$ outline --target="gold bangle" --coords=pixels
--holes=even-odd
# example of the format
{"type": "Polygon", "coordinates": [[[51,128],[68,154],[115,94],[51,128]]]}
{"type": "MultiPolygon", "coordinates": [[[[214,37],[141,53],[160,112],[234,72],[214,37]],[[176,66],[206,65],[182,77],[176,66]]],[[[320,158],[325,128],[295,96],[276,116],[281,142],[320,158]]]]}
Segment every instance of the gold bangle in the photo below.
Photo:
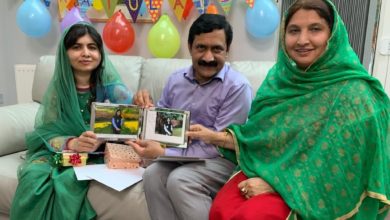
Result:
{"type": "Polygon", "coordinates": [[[223,132],[225,133],[224,138],[223,145],[221,146],[225,147],[226,141],[227,143],[228,135],[229,133],[226,131],[223,132]]]}

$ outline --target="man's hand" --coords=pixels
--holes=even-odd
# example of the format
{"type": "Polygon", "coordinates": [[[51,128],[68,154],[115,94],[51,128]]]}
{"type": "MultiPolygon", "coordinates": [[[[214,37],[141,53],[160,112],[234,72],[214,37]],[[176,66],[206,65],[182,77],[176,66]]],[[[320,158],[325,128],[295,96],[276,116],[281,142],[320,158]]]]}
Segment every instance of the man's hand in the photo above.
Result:
{"type": "Polygon", "coordinates": [[[133,141],[127,140],[129,141],[124,142],[129,145],[134,149],[137,154],[144,158],[153,159],[159,157],[157,156],[161,156],[165,155],[165,149],[161,146],[159,142],[148,140],[139,140],[133,141]]]}
{"type": "Polygon", "coordinates": [[[85,131],[77,138],[75,138],[69,141],[68,145],[68,149],[77,152],[95,152],[102,142],[97,139],[96,134],[92,131],[85,131]]]}
{"type": "Polygon", "coordinates": [[[270,192],[274,192],[273,188],[266,182],[262,179],[259,177],[254,177],[243,181],[238,184],[238,187],[243,196],[247,199],[260,194],[270,192]]]}
{"type": "Polygon", "coordinates": [[[153,101],[148,91],[146,90],[139,90],[133,97],[133,104],[137,105],[144,108],[152,107],[154,106],[153,101]]]}

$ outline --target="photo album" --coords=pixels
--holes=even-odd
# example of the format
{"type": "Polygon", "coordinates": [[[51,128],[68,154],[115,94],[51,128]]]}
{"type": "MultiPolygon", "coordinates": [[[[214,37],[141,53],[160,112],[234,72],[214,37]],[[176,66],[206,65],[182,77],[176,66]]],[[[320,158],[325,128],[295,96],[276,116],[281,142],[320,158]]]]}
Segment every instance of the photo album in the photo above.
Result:
{"type": "Polygon", "coordinates": [[[188,139],[184,133],[189,129],[190,119],[190,112],[182,110],[155,107],[149,108],[142,108],[136,105],[104,103],[93,102],[91,109],[91,128],[96,134],[98,138],[113,141],[119,141],[129,139],[135,139],[139,138],[149,140],[159,141],[169,147],[187,148],[188,139]]]}

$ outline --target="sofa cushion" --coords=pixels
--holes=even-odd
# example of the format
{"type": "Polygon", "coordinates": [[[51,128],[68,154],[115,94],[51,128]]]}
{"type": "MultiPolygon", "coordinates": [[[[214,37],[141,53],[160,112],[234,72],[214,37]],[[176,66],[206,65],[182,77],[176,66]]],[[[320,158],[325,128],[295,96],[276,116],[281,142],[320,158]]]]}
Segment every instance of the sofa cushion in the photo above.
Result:
{"type": "Polygon", "coordinates": [[[276,62],[266,61],[233,61],[231,64],[232,68],[242,73],[249,81],[252,87],[253,94],[257,94],[256,93],[261,84],[265,78],[268,72],[275,63],[276,62]]]}
{"type": "Polygon", "coordinates": [[[33,130],[35,115],[39,107],[39,103],[27,103],[21,104],[8,106],[0,109],[0,119],[1,123],[0,130],[0,156],[24,150],[26,149],[25,144],[25,133],[33,130]]]}
{"type": "Polygon", "coordinates": [[[139,86],[139,89],[145,89],[149,91],[154,101],[157,102],[160,98],[163,88],[167,80],[168,76],[178,69],[191,65],[191,59],[180,59],[158,58],[150,58],[145,60],[142,69],[142,73],[139,86]]]}
{"type": "MultiPolygon", "coordinates": [[[[139,56],[131,56],[113,55],[109,55],[109,58],[118,71],[121,77],[124,82],[133,93],[138,90],[138,85],[140,77],[143,58],[139,56]]],[[[47,55],[41,57],[37,65],[36,70],[34,76],[34,80],[32,90],[32,97],[34,101],[41,103],[43,99],[43,96],[46,90],[54,72],[55,62],[55,55],[47,55]]]]}

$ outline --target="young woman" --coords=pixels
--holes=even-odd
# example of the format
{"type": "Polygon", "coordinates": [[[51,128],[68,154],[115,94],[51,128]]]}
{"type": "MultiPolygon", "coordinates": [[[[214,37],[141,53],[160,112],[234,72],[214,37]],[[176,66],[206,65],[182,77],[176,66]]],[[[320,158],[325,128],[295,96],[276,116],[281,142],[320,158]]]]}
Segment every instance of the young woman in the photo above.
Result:
{"type": "Polygon", "coordinates": [[[111,121],[112,124],[113,134],[120,134],[121,132],[121,130],[123,122],[122,114],[120,109],[117,109],[115,112],[115,113],[111,121]]]}
{"type": "Polygon", "coordinates": [[[72,26],[63,33],[57,52],[54,75],[45,94],[44,99],[36,117],[35,130],[27,135],[26,139],[28,151],[26,161],[18,172],[19,183],[15,194],[10,213],[11,219],[94,219],[96,215],[86,196],[89,181],[77,181],[73,169],[59,166],[54,155],[63,150],[71,150],[77,152],[93,152],[99,147],[100,143],[93,132],[89,130],[91,102],[95,101],[102,102],[107,101],[115,103],[131,103],[132,95],[123,83],[111,62],[107,59],[103,50],[103,43],[101,37],[93,27],[86,23],[79,23],[72,26]]]}
{"type": "Polygon", "coordinates": [[[281,28],[281,47],[278,54],[278,60],[259,89],[253,102],[247,123],[243,125],[233,125],[228,127],[225,132],[215,132],[198,125],[191,126],[190,137],[221,146],[220,152],[238,164],[240,171],[230,179],[219,192],[211,208],[210,220],[257,219],[327,219],[383,219],[390,205],[390,101],[379,82],[368,74],[349,44],[346,29],[333,4],[328,0],[298,0],[288,10],[281,28]]]}

